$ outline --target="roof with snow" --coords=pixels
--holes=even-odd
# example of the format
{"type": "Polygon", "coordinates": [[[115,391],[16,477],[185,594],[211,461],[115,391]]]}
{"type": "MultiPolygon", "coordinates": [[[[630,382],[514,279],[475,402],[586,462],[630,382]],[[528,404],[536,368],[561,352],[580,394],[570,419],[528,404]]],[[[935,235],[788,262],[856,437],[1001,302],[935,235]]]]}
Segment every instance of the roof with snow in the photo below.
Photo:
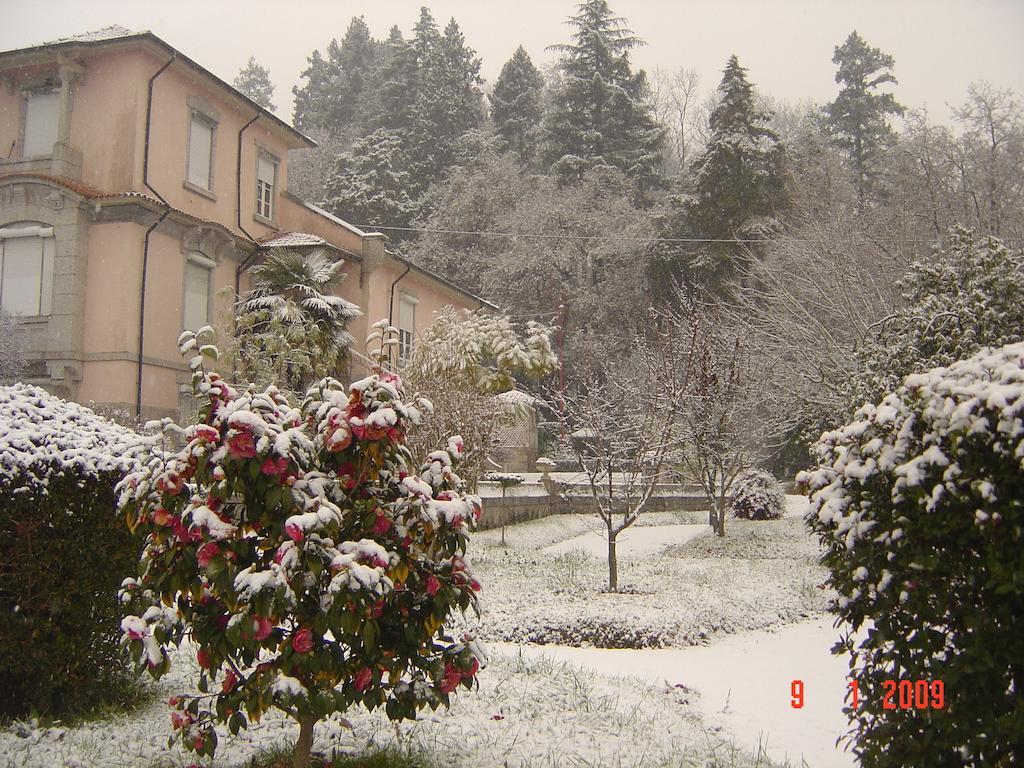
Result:
{"type": "Polygon", "coordinates": [[[157,438],[143,436],[98,415],[88,408],[59,398],[36,386],[21,383],[0,388],[0,488],[11,484],[26,485],[45,490],[49,478],[69,471],[77,476],[96,477],[105,472],[125,473],[139,469],[142,459],[149,453],[157,438]]]}
{"type": "Polygon", "coordinates": [[[133,36],[137,33],[122,26],[114,24],[104,27],[100,29],[46,42],[41,45],[51,45],[72,42],[94,42],[133,36]]]}
{"type": "Polygon", "coordinates": [[[498,394],[497,398],[509,404],[518,406],[527,405],[532,406],[537,399],[527,393],[520,390],[514,389],[498,394]]]}
{"type": "Polygon", "coordinates": [[[259,239],[257,242],[262,246],[267,247],[277,247],[284,248],[314,246],[331,246],[331,244],[323,238],[315,234],[300,232],[278,232],[259,239]]]}

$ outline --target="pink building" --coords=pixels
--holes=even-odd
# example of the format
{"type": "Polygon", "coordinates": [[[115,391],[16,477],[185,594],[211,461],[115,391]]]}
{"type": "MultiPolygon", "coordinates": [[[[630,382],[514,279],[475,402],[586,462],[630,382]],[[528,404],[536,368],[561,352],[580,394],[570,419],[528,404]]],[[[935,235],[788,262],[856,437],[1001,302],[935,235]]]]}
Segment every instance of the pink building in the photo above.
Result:
{"type": "Polygon", "coordinates": [[[347,277],[339,293],[364,311],[349,327],[356,340],[364,340],[370,323],[391,316],[407,343],[445,305],[474,309],[491,304],[385,250],[386,236],[363,231],[287,192],[289,150],[314,147],[314,142],[151,33],[111,27],[98,32],[0,54],[0,306],[22,317],[30,366],[28,380],[69,399],[124,409],[147,418],[175,414],[189,405],[189,373],[175,347],[180,330],[219,322],[231,313],[232,294],[248,290],[248,271],[266,247],[323,248],[344,261],[347,277]]]}

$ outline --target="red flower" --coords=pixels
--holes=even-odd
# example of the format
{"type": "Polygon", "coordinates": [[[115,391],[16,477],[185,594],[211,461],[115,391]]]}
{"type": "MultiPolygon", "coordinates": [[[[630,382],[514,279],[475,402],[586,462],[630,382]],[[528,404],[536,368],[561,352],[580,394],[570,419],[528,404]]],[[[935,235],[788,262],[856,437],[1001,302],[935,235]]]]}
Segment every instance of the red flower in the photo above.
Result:
{"type": "Polygon", "coordinates": [[[477,592],[481,591],[481,583],[476,579],[474,578],[470,580],[470,586],[473,591],[477,592]]]}
{"type": "Polygon", "coordinates": [[[378,514],[372,528],[373,533],[378,536],[387,532],[392,526],[391,520],[382,514],[378,514]]]}
{"type": "Polygon", "coordinates": [[[302,628],[293,636],[292,643],[292,647],[295,652],[301,654],[307,653],[313,649],[314,644],[311,630],[308,628],[302,628]]]}
{"type": "Polygon", "coordinates": [[[433,596],[437,593],[441,586],[439,580],[432,574],[426,579],[426,590],[429,596],[433,596]]]}
{"type": "Polygon", "coordinates": [[[234,457],[238,459],[245,459],[255,457],[257,453],[255,445],[255,441],[252,434],[246,431],[241,431],[228,440],[228,445],[229,453],[234,457]]]}
{"type": "Polygon", "coordinates": [[[253,617],[254,629],[254,639],[257,641],[261,641],[267,638],[273,629],[273,624],[268,618],[257,615],[253,617]]]}
{"type": "Polygon", "coordinates": [[[153,511],[152,518],[154,523],[160,526],[168,526],[174,518],[173,514],[161,507],[153,511]]]}
{"type": "Polygon", "coordinates": [[[462,680],[462,675],[454,665],[449,662],[445,664],[445,670],[444,675],[440,683],[440,690],[445,693],[450,693],[456,689],[462,680]]]}
{"type": "Polygon", "coordinates": [[[285,532],[294,542],[299,543],[304,539],[304,531],[297,525],[293,523],[290,523],[285,526],[285,532]]]}
{"type": "Polygon", "coordinates": [[[285,457],[281,457],[276,460],[272,458],[267,458],[261,466],[261,471],[264,475],[273,476],[277,476],[286,473],[288,466],[288,461],[285,457]]]}
{"type": "Polygon", "coordinates": [[[213,560],[220,554],[220,549],[216,542],[209,542],[198,549],[196,555],[199,566],[204,568],[208,567],[213,560]]]}
{"type": "Polygon", "coordinates": [[[226,629],[230,619],[229,614],[225,613],[217,614],[216,623],[219,629],[223,630],[226,629]]]}
{"type": "Polygon", "coordinates": [[[476,657],[472,657],[470,664],[470,668],[469,671],[463,674],[463,678],[470,678],[474,676],[479,670],[480,666],[479,661],[476,657]]]}
{"type": "Polygon", "coordinates": [[[205,442],[218,442],[220,435],[218,430],[211,426],[207,425],[200,425],[195,427],[194,434],[195,438],[205,442]]]}
{"type": "Polygon", "coordinates": [[[354,677],[354,686],[358,692],[362,692],[371,684],[373,675],[370,669],[364,667],[357,672],[354,677]]]}
{"type": "Polygon", "coordinates": [[[222,689],[223,693],[229,693],[234,689],[237,684],[239,679],[233,670],[228,670],[222,683],[222,689]]]}
{"type": "Polygon", "coordinates": [[[211,667],[211,660],[208,653],[205,648],[201,648],[197,651],[196,656],[197,662],[201,668],[207,669],[211,667]]]}
{"type": "Polygon", "coordinates": [[[158,478],[156,482],[157,490],[172,495],[178,495],[181,491],[184,484],[184,479],[177,473],[172,471],[168,471],[158,478]]]}
{"type": "Polygon", "coordinates": [[[329,426],[324,435],[324,443],[329,452],[339,452],[349,447],[352,442],[352,432],[345,422],[341,422],[337,424],[329,426]]]}

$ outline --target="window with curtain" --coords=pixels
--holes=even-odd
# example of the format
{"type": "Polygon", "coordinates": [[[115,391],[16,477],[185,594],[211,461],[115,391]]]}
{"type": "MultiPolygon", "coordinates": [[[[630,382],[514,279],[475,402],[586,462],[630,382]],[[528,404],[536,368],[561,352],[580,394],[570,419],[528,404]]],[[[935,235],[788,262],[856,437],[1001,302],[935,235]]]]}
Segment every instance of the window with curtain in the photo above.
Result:
{"type": "Polygon", "coordinates": [[[199,252],[190,252],[187,257],[184,284],[184,300],[183,323],[185,329],[195,331],[210,323],[210,313],[212,282],[212,273],[215,262],[199,252]]]}
{"type": "Polygon", "coordinates": [[[52,155],[54,145],[58,136],[58,121],[59,93],[55,91],[26,93],[25,127],[22,153],[24,157],[45,156],[52,155]]]}
{"type": "Polygon", "coordinates": [[[51,314],[55,247],[52,228],[39,226],[0,227],[0,305],[10,313],[29,316],[47,315],[51,314]]]}
{"type": "Polygon", "coordinates": [[[274,191],[276,187],[276,180],[278,161],[275,157],[260,150],[257,167],[257,185],[256,214],[266,219],[272,220],[274,211],[274,191]]]}
{"type": "Polygon", "coordinates": [[[208,190],[212,190],[212,161],[213,139],[215,125],[210,119],[198,112],[193,111],[190,123],[188,153],[187,179],[190,184],[208,190]]]}

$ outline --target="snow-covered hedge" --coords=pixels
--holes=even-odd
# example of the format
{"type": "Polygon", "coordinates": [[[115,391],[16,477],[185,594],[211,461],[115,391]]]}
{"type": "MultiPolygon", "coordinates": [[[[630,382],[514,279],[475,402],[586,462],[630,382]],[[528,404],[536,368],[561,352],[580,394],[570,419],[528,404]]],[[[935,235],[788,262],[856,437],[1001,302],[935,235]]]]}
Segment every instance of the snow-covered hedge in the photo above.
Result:
{"type": "Polygon", "coordinates": [[[1024,515],[1024,342],[992,350],[988,348],[965,360],[906,378],[903,385],[876,405],[864,405],[850,424],[822,436],[816,447],[819,466],[799,477],[811,492],[807,523],[828,548],[824,560],[838,595],[833,609],[858,636],[836,646],[852,653],[851,674],[859,683],[859,707],[849,713],[855,729],[855,749],[863,766],[1009,766],[1024,750],[1024,515]],[[891,679],[914,690],[907,702],[891,694],[891,679]]]}
{"type": "Polygon", "coordinates": [[[782,518],[785,508],[785,493],[780,483],[767,471],[756,469],[747,472],[738,478],[733,487],[731,510],[736,517],[753,520],[769,520],[782,518]]]}
{"type": "Polygon", "coordinates": [[[115,517],[114,485],[129,471],[138,469],[150,441],[87,410],[36,387],[19,384],[0,388],[0,613],[0,713],[17,716],[32,710],[60,714],[113,698],[123,685],[124,661],[119,649],[117,588],[138,557],[126,526],[115,517]]]}

